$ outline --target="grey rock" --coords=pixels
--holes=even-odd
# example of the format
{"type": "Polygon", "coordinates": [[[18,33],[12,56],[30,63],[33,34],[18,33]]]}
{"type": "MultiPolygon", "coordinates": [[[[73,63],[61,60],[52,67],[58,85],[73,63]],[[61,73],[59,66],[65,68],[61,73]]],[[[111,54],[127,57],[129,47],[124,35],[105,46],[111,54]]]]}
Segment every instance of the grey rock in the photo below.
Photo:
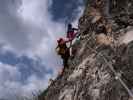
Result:
{"type": "Polygon", "coordinates": [[[80,37],[78,40],[72,47],[76,49],[75,56],[75,57],[69,61],[69,68],[65,68],[64,71],[63,75],[54,80],[54,84],[52,84],[48,87],[47,92],[43,93],[42,93],[38,96],[39,100],[132,100],[132,97],[119,80],[120,77],[123,82],[124,82],[129,90],[130,90],[131,94],[133,94],[133,42],[131,42],[127,44],[119,44],[119,39],[125,34],[127,30],[132,29],[133,16],[133,1],[131,0],[87,0],[86,8],[85,9],[84,13],[79,20],[80,37]],[[97,34],[97,27],[100,23],[104,23],[105,27],[109,24],[111,25],[112,31],[107,35],[113,38],[115,42],[107,46],[98,44],[95,38],[97,34]],[[102,16],[103,17],[100,22],[91,23],[92,21],[94,16],[91,15],[92,11],[91,13],[90,9],[95,8],[102,16]],[[115,74],[109,66],[110,63],[116,73],[115,74]],[[106,60],[108,62],[105,62],[105,58],[106,60]]]}

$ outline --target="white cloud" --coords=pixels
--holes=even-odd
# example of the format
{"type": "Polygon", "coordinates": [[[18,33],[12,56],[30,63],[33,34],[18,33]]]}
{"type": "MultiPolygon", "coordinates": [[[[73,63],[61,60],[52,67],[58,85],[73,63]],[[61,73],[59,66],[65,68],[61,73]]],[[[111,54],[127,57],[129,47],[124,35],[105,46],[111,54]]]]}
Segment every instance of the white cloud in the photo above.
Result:
{"type": "Polygon", "coordinates": [[[43,90],[47,87],[49,78],[51,77],[51,74],[44,75],[44,77],[42,78],[40,78],[35,75],[34,74],[29,77],[26,81],[25,84],[22,84],[20,80],[21,80],[21,76],[23,75],[19,70],[17,66],[13,66],[6,64],[0,63],[0,98],[5,98],[7,99],[12,98],[16,98],[16,96],[21,97],[31,97],[34,95],[31,93],[37,92],[35,91],[43,90]]]}
{"type": "MultiPolygon", "coordinates": [[[[46,59],[47,63],[46,62],[47,66],[52,67],[50,66],[55,65],[57,66],[59,64],[54,64],[55,62],[59,62],[59,60],[56,54],[55,53],[54,49],[56,45],[56,40],[61,34],[63,37],[64,29],[64,24],[62,23],[53,22],[51,19],[51,16],[48,11],[48,6],[51,5],[52,1],[51,3],[52,0],[22,0],[22,2],[17,6],[16,10],[13,11],[16,13],[9,13],[10,16],[9,17],[3,14],[4,15],[0,15],[0,19],[1,21],[4,20],[4,24],[0,24],[1,27],[2,25],[0,32],[1,41],[3,44],[7,44],[3,47],[5,50],[9,50],[15,53],[19,56],[24,55],[22,54],[32,57],[37,58],[35,57],[40,57],[45,61],[46,59]],[[55,57],[57,59],[52,59],[55,57]],[[11,15],[11,19],[9,18],[11,15]],[[51,59],[50,60],[50,61],[47,60],[51,59]]],[[[11,9],[13,5],[10,4],[9,7],[11,9]]],[[[14,10],[9,10],[12,11],[14,10]]]]}
{"type": "MultiPolygon", "coordinates": [[[[1,42],[5,44],[6,44],[6,48],[10,48],[13,51],[18,52],[19,55],[24,54],[28,54],[32,56],[41,56],[47,52],[47,44],[48,45],[52,47],[54,43],[56,38],[59,37],[60,34],[63,34],[64,27],[63,23],[57,23],[52,21],[50,15],[48,11],[48,5],[52,4],[51,3],[50,0],[23,0],[22,1],[17,7],[15,11],[12,7],[15,6],[10,4],[8,8],[9,11],[5,10],[1,13],[0,18],[1,23],[0,26],[1,26],[0,31],[1,42]],[[6,12],[7,14],[4,13],[6,12]],[[46,52],[44,52],[45,50],[46,52]],[[13,10],[10,10],[11,9],[13,10]]],[[[5,4],[5,9],[7,9],[6,6],[8,4],[5,4]]],[[[19,0],[16,2],[21,1],[21,0],[20,0],[19,0]]]]}
{"type": "MultiPolygon", "coordinates": [[[[79,6],[76,10],[79,12],[76,19],[73,21],[73,25],[76,27],[78,27],[77,24],[78,26],[78,22],[81,15],[83,14],[84,8],[83,6],[79,6]]],[[[79,2],[81,2],[80,0],[79,2]]]]}
{"type": "Polygon", "coordinates": [[[17,69],[17,68],[9,65],[0,63],[0,82],[4,82],[4,80],[15,80],[19,79],[20,75],[20,74],[17,69]]]}

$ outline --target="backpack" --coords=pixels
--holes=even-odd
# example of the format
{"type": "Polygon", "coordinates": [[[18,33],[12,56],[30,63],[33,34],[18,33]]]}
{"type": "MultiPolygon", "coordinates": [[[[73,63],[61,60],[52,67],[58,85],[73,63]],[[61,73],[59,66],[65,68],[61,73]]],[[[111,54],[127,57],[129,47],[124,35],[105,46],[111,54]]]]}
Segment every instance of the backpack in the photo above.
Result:
{"type": "Polygon", "coordinates": [[[65,55],[67,47],[65,46],[67,45],[58,45],[57,53],[60,55],[65,55]]]}
{"type": "Polygon", "coordinates": [[[64,55],[66,51],[64,48],[60,48],[59,46],[59,49],[58,54],[60,55],[64,55]]]}

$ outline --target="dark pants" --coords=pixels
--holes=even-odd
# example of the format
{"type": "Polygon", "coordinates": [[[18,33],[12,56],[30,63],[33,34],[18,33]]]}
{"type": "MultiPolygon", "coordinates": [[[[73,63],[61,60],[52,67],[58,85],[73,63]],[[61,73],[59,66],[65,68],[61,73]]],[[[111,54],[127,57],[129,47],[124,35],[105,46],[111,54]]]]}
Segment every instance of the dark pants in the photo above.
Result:
{"type": "Polygon", "coordinates": [[[62,59],[63,59],[63,63],[64,67],[68,67],[68,60],[70,56],[69,52],[69,48],[64,55],[61,55],[62,59]]]}

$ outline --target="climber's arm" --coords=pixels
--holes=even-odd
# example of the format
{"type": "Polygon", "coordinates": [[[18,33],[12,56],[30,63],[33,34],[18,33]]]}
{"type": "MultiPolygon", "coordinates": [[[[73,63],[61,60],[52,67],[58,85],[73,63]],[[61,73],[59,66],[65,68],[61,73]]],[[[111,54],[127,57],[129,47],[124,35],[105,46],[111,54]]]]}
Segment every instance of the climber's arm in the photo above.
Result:
{"type": "Polygon", "coordinates": [[[63,42],[67,43],[70,42],[70,39],[67,39],[63,42]]]}
{"type": "Polygon", "coordinates": [[[78,28],[73,28],[73,30],[78,31],[78,28]]]}

